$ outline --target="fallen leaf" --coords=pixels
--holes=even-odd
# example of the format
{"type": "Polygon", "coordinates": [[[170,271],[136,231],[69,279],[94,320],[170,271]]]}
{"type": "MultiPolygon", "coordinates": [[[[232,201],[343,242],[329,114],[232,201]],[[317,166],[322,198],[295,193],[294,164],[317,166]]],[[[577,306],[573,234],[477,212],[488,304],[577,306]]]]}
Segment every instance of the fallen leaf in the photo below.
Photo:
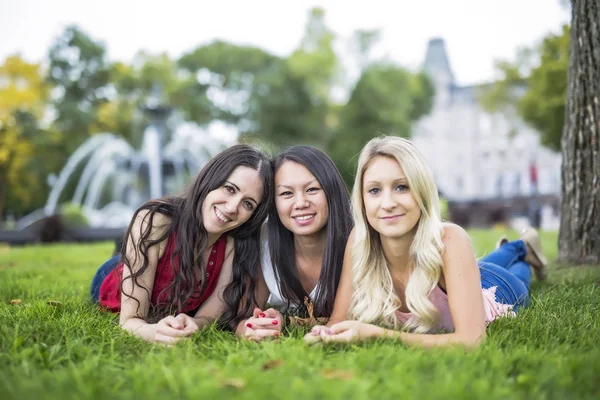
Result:
{"type": "Polygon", "coordinates": [[[54,300],[49,300],[48,299],[47,304],[53,306],[57,306],[62,305],[62,302],[54,300]]]}
{"type": "Polygon", "coordinates": [[[284,363],[284,361],[280,359],[273,359],[264,363],[262,367],[263,370],[267,370],[277,368],[283,365],[284,363]]]}
{"type": "Polygon", "coordinates": [[[238,389],[242,389],[246,387],[246,382],[244,379],[240,378],[228,378],[221,381],[222,386],[230,387],[238,389]]]}
{"type": "Polygon", "coordinates": [[[21,304],[22,301],[19,299],[14,299],[10,301],[10,304],[13,305],[17,305],[21,304]]]}
{"type": "Polygon", "coordinates": [[[330,379],[335,379],[350,380],[355,377],[353,373],[349,371],[337,370],[328,369],[322,371],[322,374],[325,378],[330,379]]]}

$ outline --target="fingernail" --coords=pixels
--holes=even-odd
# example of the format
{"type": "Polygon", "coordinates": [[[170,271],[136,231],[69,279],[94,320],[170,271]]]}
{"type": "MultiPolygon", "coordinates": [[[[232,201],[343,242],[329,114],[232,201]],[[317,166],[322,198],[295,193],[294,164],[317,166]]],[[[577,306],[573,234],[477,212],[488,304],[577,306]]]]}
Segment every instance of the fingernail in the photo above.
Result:
{"type": "Polygon", "coordinates": [[[315,329],[314,328],[311,332],[312,335],[319,335],[320,333],[315,329]]]}
{"type": "Polygon", "coordinates": [[[263,313],[260,313],[259,316],[260,317],[264,317],[267,316],[263,313]]]}
{"type": "Polygon", "coordinates": [[[329,335],[330,333],[331,335],[331,332],[328,328],[327,330],[326,328],[325,333],[329,335]]]}
{"type": "Polygon", "coordinates": [[[274,334],[275,336],[279,336],[280,334],[279,330],[278,332],[277,330],[274,334]]]}
{"type": "Polygon", "coordinates": [[[277,320],[273,320],[272,323],[273,325],[277,325],[278,323],[278,321],[277,320]]]}
{"type": "Polygon", "coordinates": [[[247,323],[246,326],[250,328],[252,328],[252,324],[251,323],[247,323]]]}

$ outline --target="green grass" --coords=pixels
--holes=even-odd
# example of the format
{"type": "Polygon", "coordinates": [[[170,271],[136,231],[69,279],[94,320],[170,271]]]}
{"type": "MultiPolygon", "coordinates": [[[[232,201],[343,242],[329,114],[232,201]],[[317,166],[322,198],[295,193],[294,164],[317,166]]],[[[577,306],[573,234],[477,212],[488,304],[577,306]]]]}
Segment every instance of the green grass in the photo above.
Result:
{"type": "MultiPolygon", "coordinates": [[[[40,246],[20,248],[0,247],[0,399],[175,398],[264,398],[340,399],[355,398],[409,398],[530,399],[599,398],[600,388],[600,268],[570,268],[553,264],[548,282],[533,282],[531,307],[522,311],[517,318],[496,321],[488,329],[488,339],[482,347],[467,353],[457,348],[429,350],[410,348],[394,342],[376,342],[359,345],[305,346],[300,338],[303,332],[293,331],[276,342],[252,343],[238,340],[231,335],[209,328],[172,348],[146,344],[118,328],[116,316],[99,311],[87,301],[89,283],[95,270],[111,252],[111,243],[97,244],[40,246]],[[10,305],[12,299],[21,299],[20,305],[10,305]],[[60,303],[48,304],[51,299],[60,303]]],[[[492,249],[499,232],[470,231],[479,256],[492,249]]],[[[543,234],[544,249],[551,260],[556,258],[556,233],[543,234]]]]}

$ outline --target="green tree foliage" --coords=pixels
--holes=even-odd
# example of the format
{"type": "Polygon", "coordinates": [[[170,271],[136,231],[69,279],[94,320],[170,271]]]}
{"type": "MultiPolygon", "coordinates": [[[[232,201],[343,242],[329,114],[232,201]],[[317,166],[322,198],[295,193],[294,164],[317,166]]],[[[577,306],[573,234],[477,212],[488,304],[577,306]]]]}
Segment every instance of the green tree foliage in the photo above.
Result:
{"type": "Polygon", "coordinates": [[[569,25],[564,25],[561,34],[551,34],[544,38],[539,46],[533,49],[525,49],[521,51],[515,63],[511,63],[504,61],[498,63],[497,68],[503,75],[503,79],[497,82],[484,92],[481,100],[485,108],[491,111],[499,111],[510,112],[514,109],[522,119],[540,132],[542,143],[554,150],[559,150],[564,122],[570,30],[569,25]]]}
{"type": "Polygon", "coordinates": [[[328,151],[342,173],[347,184],[351,186],[357,161],[357,156],[364,144],[373,137],[383,134],[391,134],[406,137],[410,137],[412,122],[429,112],[432,106],[434,91],[433,85],[425,74],[414,74],[393,65],[377,63],[366,68],[352,91],[349,101],[340,111],[339,125],[335,135],[328,146],[328,151]]]}
{"type": "Polygon", "coordinates": [[[97,113],[100,106],[107,101],[110,75],[110,69],[105,56],[105,48],[103,44],[95,41],[76,26],[68,26],[52,45],[48,54],[49,60],[48,81],[54,86],[52,102],[56,113],[54,127],[65,136],[64,147],[68,155],[96,130],[102,130],[97,123],[97,113]]]}
{"type": "Polygon", "coordinates": [[[58,140],[57,134],[40,128],[38,122],[43,116],[47,100],[48,90],[39,64],[32,64],[22,60],[19,55],[8,57],[0,67],[0,217],[8,210],[20,215],[43,204],[47,194],[46,175],[56,164],[52,151],[58,140]]]}

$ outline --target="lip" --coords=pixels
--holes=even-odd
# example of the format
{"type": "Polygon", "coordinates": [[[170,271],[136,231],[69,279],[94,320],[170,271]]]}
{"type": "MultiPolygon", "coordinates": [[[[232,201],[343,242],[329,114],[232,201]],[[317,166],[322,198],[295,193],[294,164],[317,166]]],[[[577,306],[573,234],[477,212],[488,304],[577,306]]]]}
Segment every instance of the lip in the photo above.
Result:
{"type": "Polygon", "coordinates": [[[224,225],[230,223],[233,219],[226,213],[222,211],[215,206],[214,205],[213,210],[214,214],[216,219],[218,223],[224,225]],[[228,221],[224,221],[217,215],[217,211],[228,219],[230,220],[228,221]]]}
{"type": "Polygon", "coordinates": [[[296,215],[291,217],[297,225],[304,226],[311,224],[315,219],[316,213],[307,213],[309,214],[304,214],[296,215]],[[302,220],[296,219],[299,217],[311,217],[304,220],[302,220]]]}
{"type": "Polygon", "coordinates": [[[406,214],[399,214],[395,215],[382,217],[379,218],[386,222],[395,221],[399,219],[405,215],[406,214]]]}

